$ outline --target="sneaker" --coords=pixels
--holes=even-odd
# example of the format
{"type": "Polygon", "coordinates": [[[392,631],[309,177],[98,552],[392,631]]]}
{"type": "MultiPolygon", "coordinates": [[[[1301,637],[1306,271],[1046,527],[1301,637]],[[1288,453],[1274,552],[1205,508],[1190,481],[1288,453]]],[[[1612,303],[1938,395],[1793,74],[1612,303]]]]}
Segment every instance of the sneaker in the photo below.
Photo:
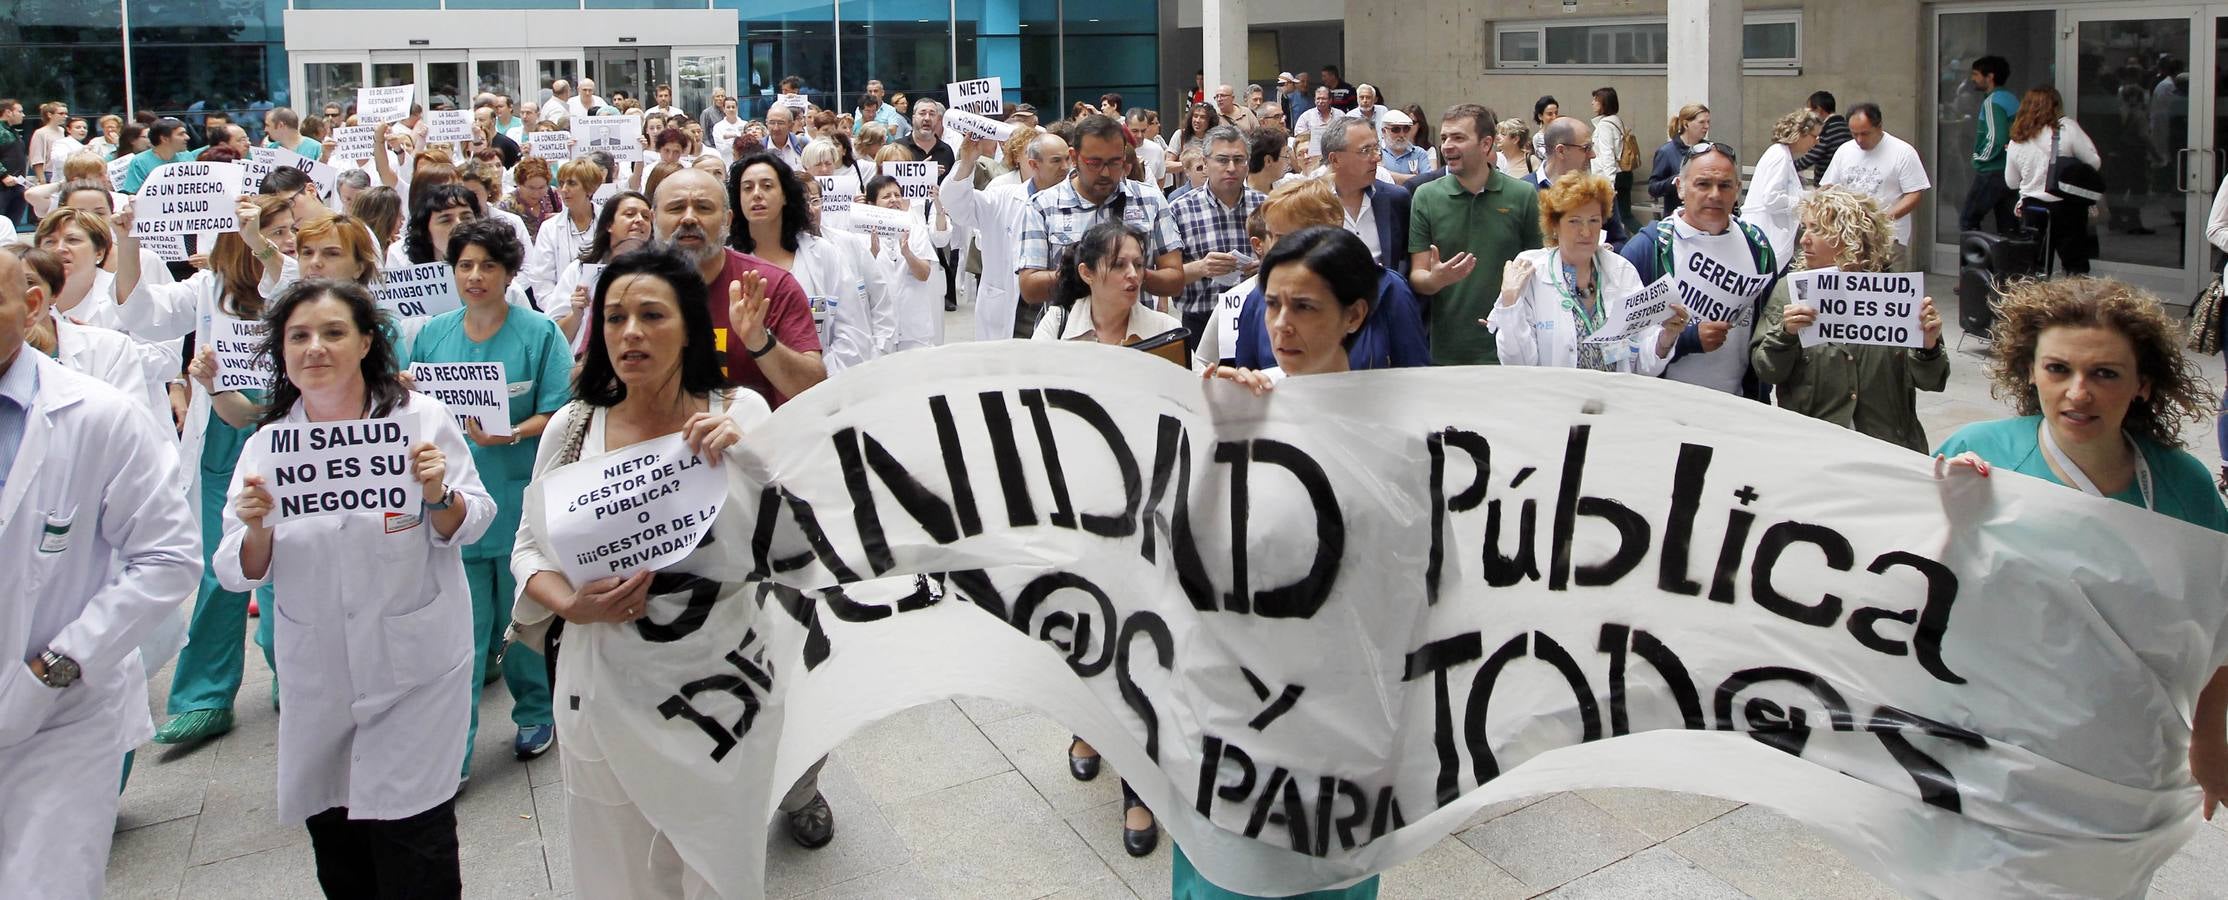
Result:
{"type": "Polygon", "coordinates": [[[174,716],[158,729],[153,738],[155,742],[165,744],[180,744],[201,741],[217,737],[230,731],[234,726],[234,712],[229,708],[193,710],[174,716]]]}
{"type": "Polygon", "coordinates": [[[786,814],[788,833],[797,844],[807,849],[816,849],[827,845],[832,839],[834,829],[832,811],[823,793],[817,793],[805,807],[786,814]]]}
{"type": "Polygon", "coordinates": [[[543,755],[553,743],[553,726],[545,724],[520,727],[514,739],[514,753],[519,760],[530,760],[543,755]]]}

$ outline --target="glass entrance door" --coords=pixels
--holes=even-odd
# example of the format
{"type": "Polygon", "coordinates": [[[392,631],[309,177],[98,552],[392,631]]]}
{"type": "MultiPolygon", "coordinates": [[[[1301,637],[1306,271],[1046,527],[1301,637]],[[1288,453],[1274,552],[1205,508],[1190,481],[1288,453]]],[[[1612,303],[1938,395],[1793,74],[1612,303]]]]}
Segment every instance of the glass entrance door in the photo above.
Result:
{"type": "Polygon", "coordinates": [[[2219,116],[2202,114],[2216,105],[2216,36],[2221,33],[2221,11],[2182,6],[2069,10],[2062,40],[2058,84],[2070,114],[2097,145],[2110,195],[2091,222],[2098,242],[2094,272],[2139,283],[2184,304],[2209,280],[2211,269],[2202,226],[2222,172],[2214,148],[2219,116]]]}
{"type": "Polygon", "coordinates": [[[587,76],[595,81],[599,95],[608,100],[620,91],[646,106],[653,105],[653,89],[659,84],[670,84],[672,51],[668,46],[641,47],[637,46],[588,48],[584,49],[587,76]]]}

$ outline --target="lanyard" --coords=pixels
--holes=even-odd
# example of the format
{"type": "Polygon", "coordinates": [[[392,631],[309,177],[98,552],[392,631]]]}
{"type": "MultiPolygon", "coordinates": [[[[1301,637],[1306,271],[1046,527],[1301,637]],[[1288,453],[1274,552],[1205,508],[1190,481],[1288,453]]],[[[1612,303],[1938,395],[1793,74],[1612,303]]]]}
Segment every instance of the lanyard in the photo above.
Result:
{"type": "MultiPolygon", "coordinates": [[[[2088,494],[2100,497],[2105,496],[2095,484],[2070,458],[2059,446],[2045,421],[2039,427],[2040,442],[2051,458],[2072,481],[2074,486],[2088,494]]],[[[2133,457],[2136,481],[2146,509],[2156,512],[2150,469],[2146,460],[2132,438],[2127,438],[2133,457]]]]}

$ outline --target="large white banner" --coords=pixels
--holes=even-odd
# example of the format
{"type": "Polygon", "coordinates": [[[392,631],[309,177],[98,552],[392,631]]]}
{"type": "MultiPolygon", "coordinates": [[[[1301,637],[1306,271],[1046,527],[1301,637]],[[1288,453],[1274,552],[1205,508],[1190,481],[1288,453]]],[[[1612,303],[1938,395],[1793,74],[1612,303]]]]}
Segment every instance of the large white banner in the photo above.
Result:
{"type": "Polygon", "coordinates": [[[1509,366],[1421,369],[1288,379],[1263,398],[1119,348],[1001,341],[900,354],[850,369],[754,426],[722,465],[730,496],[702,547],[659,574],[645,620],[567,631],[557,705],[561,732],[588,718],[627,794],[724,897],[762,894],[764,833],[781,791],[815,760],[872,720],[949,695],[987,696],[1043,710],[1100,749],[1213,882],[1249,894],[1284,895],[1343,883],[1416,857],[1488,803],[1550,791],[1622,785],[1674,789],[1764,805],[1802,820],[1867,869],[1914,895],[2135,897],[2190,832],[2198,798],[2185,764],[2193,697],[2224,655],[2221,535],[2019,475],[1934,479],[1929,459],[1826,423],[1665,379],[1509,366]]]}

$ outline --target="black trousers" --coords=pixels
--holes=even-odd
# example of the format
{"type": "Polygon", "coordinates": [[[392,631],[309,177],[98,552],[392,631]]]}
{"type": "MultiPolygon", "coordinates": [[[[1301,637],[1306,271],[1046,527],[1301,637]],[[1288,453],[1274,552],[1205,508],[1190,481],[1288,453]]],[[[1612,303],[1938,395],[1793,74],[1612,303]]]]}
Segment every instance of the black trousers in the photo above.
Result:
{"type": "Polygon", "coordinates": [[[27,175],[22,177],[17,185],[10,187],[0,187],[0,216],[4,216],[14,224],[21,225],[31,220],[30,209],[25,197],[27,175]]]}
{"type": "Polygon", "coordinates": [[[335,900],[433,900],[461,897],[461,870],[454,797],[430,809],[401,820],[348,820],[346,807],[335,807],[310,816],[305,822],[310,834],[319,883],[326,896],[335,900]]]}
{"type": "MultiPolygon", "coordinates": [[[[1185,355],[1187,360],[1196,352],[1204,331],[1211,326],[1213,319],[1213,307],[1195,312],[1179,312],[1180,322],[1189,332],[1185,339],[1185,355]]],[[[1236,353],[1235,348],[1221,348],[1222,355],[1227,358],[1234,357],[1236,353]]]]}
{"type": "Polygon", "coordinates": [[[2095,250],[2095,239],[2088,226],[2088,206],[2061,201],[2045,203],[2030,197],[2024,200],[2023,224],[2045,235],[2044,253],[2056,253],[2060,272],[2069,275],[2088,275],[2095,250]]]}
{"type": "Polygon", "coordinates": [[[1993,173],[1976,173],[1976,179],[1965,198],[1960,214],[1960,231],[1983,231],[1984,219],[1992,215],[1994,226],[1993,233],[2004,234],[2011,232],[2016,222],[2014,212],[2015,194],[2003,180],[2001,172],[1993,173]]]}

